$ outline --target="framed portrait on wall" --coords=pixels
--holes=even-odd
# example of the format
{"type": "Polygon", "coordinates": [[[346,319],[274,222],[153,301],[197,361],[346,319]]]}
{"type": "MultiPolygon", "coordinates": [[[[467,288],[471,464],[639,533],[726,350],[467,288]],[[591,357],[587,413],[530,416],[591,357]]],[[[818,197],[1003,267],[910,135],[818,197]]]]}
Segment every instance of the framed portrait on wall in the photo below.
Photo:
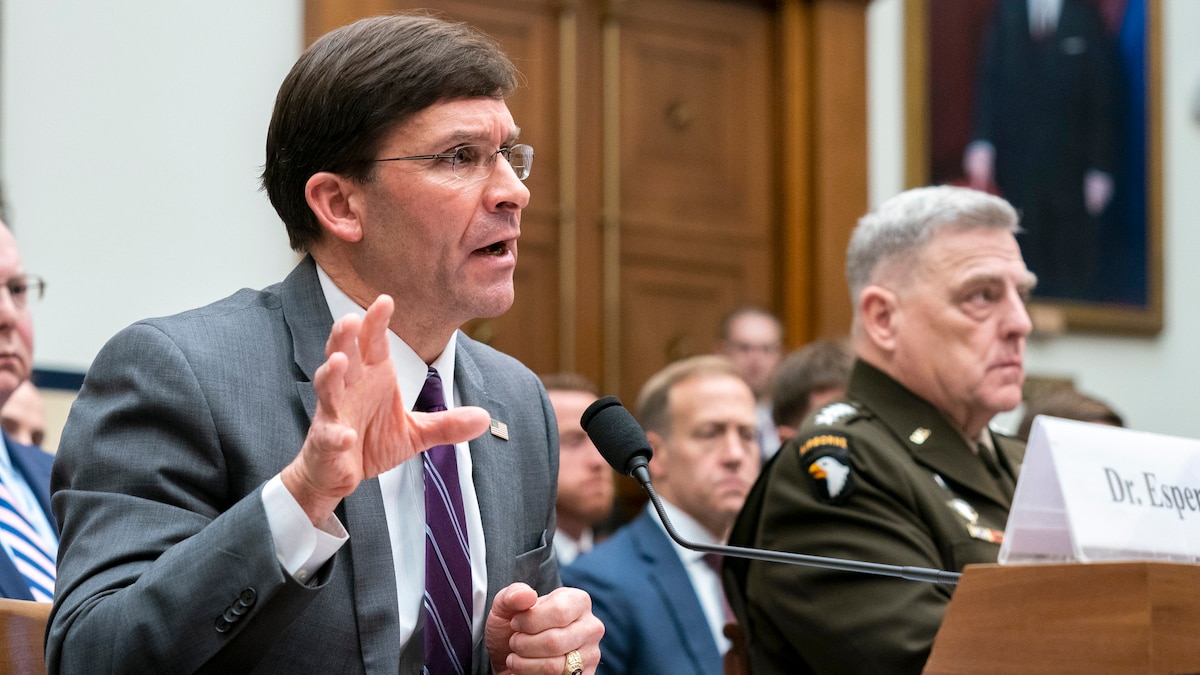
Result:
{"type": "Polygon", "coordinates": [[[1162,328],[1161,234],[1158,0],[907,0],[906,5],[906,56],[907,182],[911,185],[952,184],[969,186],[1004,196],[1019,210],[1023,231],[1018,237],[1027,266],[1040,277],[1030,308],[1040,329],[1155,334],[1162,328]]]}

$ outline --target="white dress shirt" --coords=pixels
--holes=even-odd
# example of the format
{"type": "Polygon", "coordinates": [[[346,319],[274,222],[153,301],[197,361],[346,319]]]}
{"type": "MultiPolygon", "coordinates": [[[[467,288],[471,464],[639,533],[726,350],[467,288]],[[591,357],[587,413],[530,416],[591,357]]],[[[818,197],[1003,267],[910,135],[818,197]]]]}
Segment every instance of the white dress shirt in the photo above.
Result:
{"type": "Polygon", "coordinates": [[[781,448],[781,443],[773,417],[773,404],[770,400],[756,403],[756,418],[758,426],[758,435],[761,457],[763,462],[771,458],[781,448]]]}
{"type": "MultiPolygon", "coordinates": [[[[705,562],[703,553],[685,548],[670,540],[688,574],[712,633],[719,652],[724,655],[731,646],[723,631],[725,623],[725,603],[721,581],[717,573],[705,562]]],[[[718,545],[724,543],[714,539],[708,531],[693,518],[666,500],[662,500],[663,507],[678,534],[686,541],[709,545],[718,545]]],[[[661,528],[666,536],[670,539],[652,504],[648,504],[647,509],[652,511],[651,518],[661,528]]]]}
{"type": "Polygon", "coordinates": [[[580,554],[590,552],[594,546],[594,531],[590,528],[585,528],[578,539],[573,538],[561,529],[556,529],[554,544],[555,553],[560,567],[571,564],[580,554]]]}
{"type": "MultiPolygon", "coordinates": [[[[425,518],[423,468],[419,455],[380,475],[379,480],[392,548],[396,582],[401,645],[407,644],[419,623],[423,605],[425,565],[425,518]]],[[[298,580],[305,581],[349,539],[340,521],[332,523],[332,530],[327,532],[313,526],[277,475],[264,486],[263,499],[280,563],[298,580]]],[[[456,444],[456,456],[468,531],[472,573],[473,638],[477,642],[482,638],[487,587],[486,554],[481,516],[472,476],[472,462],[467,442],[456,444]]],[[[388,331],[389,345],[403,401],[409,406],[413,405],[424,384],[428,367],[418,355],[394,333],[388,331]]],[[[447,409],[457,407],[458,395],[455,385],[456,332],[450,339],[442,353],[432,364],[442,379],[447,409]]],[[[318,265],[318,276],[332,316],[336,318],[352,313],[365,315],[365,311],[344,294],[318,265]]]]}

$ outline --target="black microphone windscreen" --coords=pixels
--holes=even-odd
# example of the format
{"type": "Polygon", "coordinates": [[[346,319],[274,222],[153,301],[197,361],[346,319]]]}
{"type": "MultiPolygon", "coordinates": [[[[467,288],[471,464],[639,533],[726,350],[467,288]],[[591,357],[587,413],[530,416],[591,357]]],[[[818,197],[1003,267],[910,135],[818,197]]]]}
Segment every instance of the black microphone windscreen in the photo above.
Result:
{"type": "Polygon", "coordinates": [[[653,454],[645,433],[629,411],[623,407],[617,397],[609,396],[595,401],[586,409],[581,418],[581,425],[601,454],[612,467],[622,474],[630,475],[634,468],[645,463],[653,454]],[[640,456],[642,461],[635,461],[640,456]]]}

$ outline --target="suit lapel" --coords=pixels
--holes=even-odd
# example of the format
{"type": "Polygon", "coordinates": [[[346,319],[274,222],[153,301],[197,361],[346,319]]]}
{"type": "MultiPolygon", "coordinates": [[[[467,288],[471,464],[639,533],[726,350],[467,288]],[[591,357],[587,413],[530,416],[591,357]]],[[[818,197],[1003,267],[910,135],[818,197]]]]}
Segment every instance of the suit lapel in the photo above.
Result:
{"type": "MultiPolygon", "coordinates": [[[[51,461],[38,461],[40,455],[45,454],[42,450],[14,442],[7,433],[3,433],[3,440],[15,472],[23,476],[53,528],[57,529],[56,521],[51,511],[48,499],[48,490],[38,486],[49,486],[51,461]]],[[[15,566],[9,556],[0,549],[0,597],[34,601],[26,579],[15,566]]]]}
{"type": "Polygon", "coordinates": [[[3,437],[4,444],[8,449],[10,459],[15,470],[23,476],[53,528],[58,529],[52,512],[49,497],[49,486],[52,461],[44,451],[38,448],[17,443],[10,438],[8,434],[4,432],[3,437]]]}
{"type": "Polygon", "coordinates": [[[34,601],[34,598],[29,588],[28,582],[12,562],[9,556],[0,549],[0,597],[13,599],[34,601]]]}
{"type": "MultiPolygon", "coordinates": [[[[501,537],[513,524],[521,519],[519,501],[511,498],[514,482],[510,473],[521,465],[516,455],[520,439],[504,440],[490,433],[485,433],[469,443],[472,465],[472,478],[475,488],[485,537],[488,584],[488,604],[484,613],[490,612],[491,599],[512,579],[513,561],[520,552],[511,537],[501,537]]],[[[512,419],[509,406],[502,401],[492,397],[487,387],[487,381],[473,354],[473,343],[459,335],[456,348],[455,381],[461,405],[481,407],[488,411],[493,420],[503,421],[512,419]]]]}
{"type": "Polygon", "coordinates": [[[367,673],[397,673],[400,666],[400,636],[397,618],[397,595],[395,569],[383,501],[378,479],[372,479],[362,482],[357,490],[342,501],[343,518],[349,537],[349,560],[344,555],[338,564],[350,564],[351,570],[360,644],[365,668],[367,673]]]}
{"type": "Polygon", "coordinates": [[[311,381],[315,371],[325,360],[324,347],[333,325],[333,320],[318,279],[314,260],[309,255],[296,267],[282,283],[280,292],[284,318],[291,333],[296,364],[304,375],[311,391],[311,381]]]}
{"type": "Polygon", "coordinates": [[[657,589],[661,600],[671,617],[680,642],[684,645],[692,667],[680,671],[705,672],[704,663],[720,662],[720,655],[711,634],[711,630],[687,571],[666,534],[652,520],[649,511],[644,511],[631,526],[631,537],[636,553],[646,562],[651,584],[657,589]]]}
{"type": "MultiPolygon", "coordinates": [[[[349,565],[364,665],[368,673],[397,673],[400,667],[399,628],[396,616],[397,591],[395,584],[395,572],[383,501],[377,478],[362,482],[356,491],[342,501],[339,514],[349,534],[349,544],[337,554],[335,564],[349,565]]],[[[296,391],[310,420],[315,412],[317,400],[312,380],[316,370],[325,360],[324,350],[333,322],[311,257],[306,257],[281,285],[284,319],[291,332],[296,365],[302,376],[297,378],[296,391]]]]}

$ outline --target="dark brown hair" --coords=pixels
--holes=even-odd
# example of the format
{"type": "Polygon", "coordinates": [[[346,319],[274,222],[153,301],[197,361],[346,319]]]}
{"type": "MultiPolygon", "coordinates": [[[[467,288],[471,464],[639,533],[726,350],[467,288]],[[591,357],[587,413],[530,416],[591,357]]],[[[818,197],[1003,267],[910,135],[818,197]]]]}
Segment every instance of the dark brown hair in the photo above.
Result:
{"type": "Polygon", "coordinates": [[[1038,415],[1043,415],[1087,422],[1106,424],[1119,427],[1124,427],[1124,419],[1105,402],[1082,393],[1069,386],[1053,388],[1038,394],[1027,401],[1023,418],[1016,435],[1023,440],[1028,440],[1034,419],[1038,415]]]}
{"type": "Polygon", "coordinates": [[[518,86],[516,69],[494,40],[461,23],[450,22],[427,14],[392,14],[364,19],[332,31],[314,42],[300,57],[281,85],[268,131],[262,185],[287,228],[292,248],[303,253],[320,238],[320,225],[305,199],[305,185],[311,176],[324,170],[362,182],[370,180],[374,165],[370,162],[386,134],[416,113],[440,101],[483,96],[504,98],[518,86]]]}
{"type": "Polygon", "coordinates": [[[785,425],[798,428],[809,413],[809,399],[812,394],[832,389],[845,389],[848,384],[854,358],[852,353],[844,340],[821,339],[813,342],[785,357],[773,374],[770,386],[773,419],[776,425],[785,425]]]}

